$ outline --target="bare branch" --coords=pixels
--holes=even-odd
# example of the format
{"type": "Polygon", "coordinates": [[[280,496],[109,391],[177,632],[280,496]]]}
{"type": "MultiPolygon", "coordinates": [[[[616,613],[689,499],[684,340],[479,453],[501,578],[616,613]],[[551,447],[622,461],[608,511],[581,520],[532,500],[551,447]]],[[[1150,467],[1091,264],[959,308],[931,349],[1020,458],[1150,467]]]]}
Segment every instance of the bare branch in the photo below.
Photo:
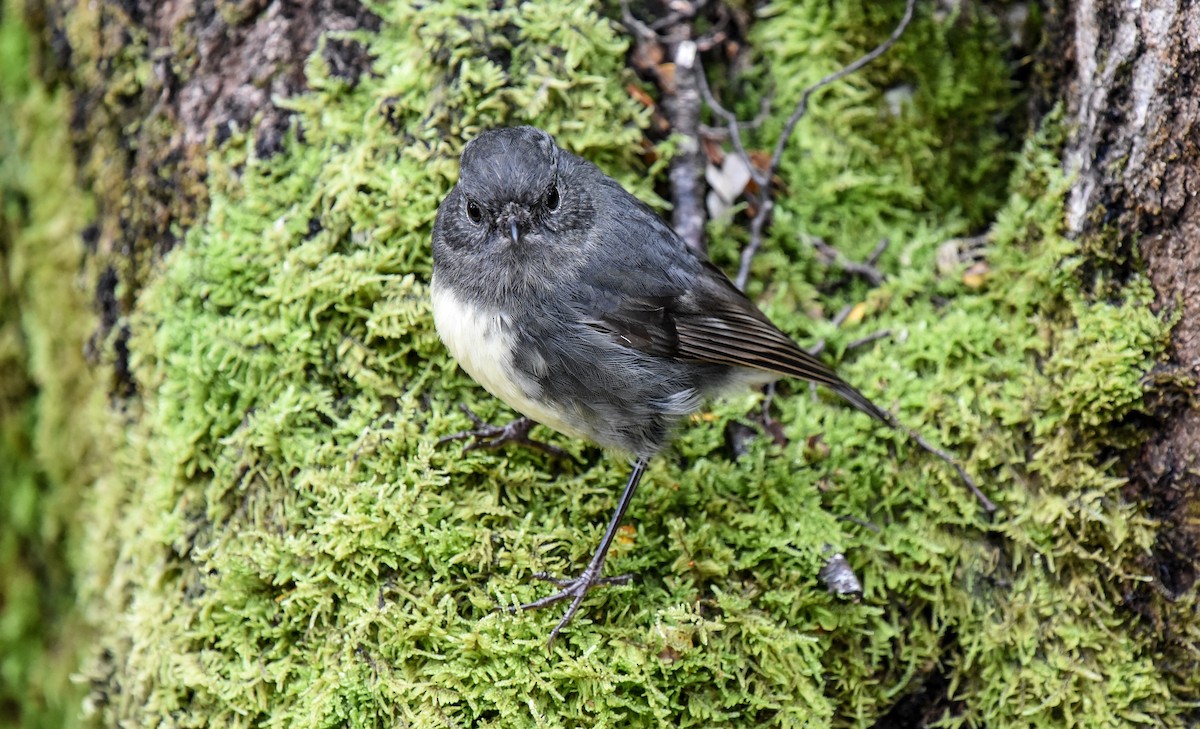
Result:
{"type": "Polygon", "coordinates": [[[674,58],[676,70],[674,88],[669,88],[663,103],[673,131],[683,137],[679,151],[671,160],[669,175],[673,206],[672,215],[673,228],[690,248],[702,254],[706,253],[705,229],[706,213],[703,204],[702,180],[705,162],[699,136],[699,120],[701,109],[701,100],[694,71],[698,57],[696,43],[685,39],[676,46],[674,58]]]}
{"type": "Polygon", "coordinates": [[[923,450],[950,465],[955,469],[962,480],[989,515],[993,514],[997,509],[996,505],[981,491],[973,479],[957,459],[947,452],[933,445],[917,432],[900,423],[890,412],[884,411],[889,417],[890,423],[893,427],[902,431],[923,450]]]}
{"type": "Polygon", "coordinates": [[[748,280],[752,260],[764,242],[763,230],[773,208],[774,204],[767,186],[760,185],[759,200],[759,205],[755,215],[751,222],[751,234],[750,241],[741,254],[738,272],[734,282],[739,290],[744,290],[748,280]]]}
{"type": "Polygon", "coordinates": [[[635,37],[638,44],[653,44],[670,52],[671,65],[662,64],[647,70],[655,76],[663,96],[661,105],[670,129],[681,137],[680,150],[671,160],[668,176],[670,184],[672,207],[672,227],[690,248],[702,254],[706,253],[705,228],[706,220],[702,184],[705,162],[700,142],[700,119],[702,103],[695,71],[698,61],[698,46],[692,38],[694,17],[706,0],[693,3],[676,3],[669,15],[647,24],[633,15],[628,0],[621,0],[622,21],[635,37]]]}
{"type": "Polygon", "coordinates": [[[734,281],[739,289],[744,289],[748,280],[751,263],[763,243],[763,231],[773,209],[770,182],[776,173],[787,145],[799,122],[807,111],[810,98],[818,90],[860,69],[886,52],[897,42],[911,21],[916,0],[907,0],[903,17],[887,40],[869,52],[843,68],[828,75],[805,89],[787,121],[765,170],[755,168],[746,151],[740,132],[740,124],[735,115],[716,102],[701,71],[700,89],[713,112],[726,122],[735,150],[744,158],[759,189],[756,201],[757,209],[752,220],[750,241],[742,252],[739,269],[734,281]]]}
{"type": "Polygon", "coordinates": [[[632,32],[641,39],[653,38],[657,35],[654,30],[634,16],[629,6],[628,0],[621,0],[622,20],[623,24],[632,32]]]}
{"type": "Polygon", "coordinates": [[[890,238],[884,237],[879,240],[876,246],[864,261],[867,265],[876,266],[885,251],[886,251],[890,244],[890,238]]]}
{"type": "Polygon", "coordinates": [[[705,102],[714,113],[725,121],[727,130],[736,152],[742,157],[754,178],[758,182],[757,172],[754,168],[741,136],[741,128],[748,125],[740,122],[734,114],[717,101],[708,84],[705,71],[698,58],[695,68],[699,88],[704,98],[705,102]]]}
{"type": "Polygon", "coordinates": [[[890,329],[882,329],[852,341],[845,346],[845,351],[849,351],[866,345],[881,339],[890,337],[892,333],[890,329]]]}
{"type": "Polygon", "coordinates": [[[861,263],[850,260],[842,253],[819,238],[812,238],[811,243],[821,256],[831,263],[835,263],[846,273],[859,276],[865,279],[874,286],[879,286],[885,281],[885,275],[874,264],[888,245],[888,238],[883,238],[865,261],[861,263]]]}

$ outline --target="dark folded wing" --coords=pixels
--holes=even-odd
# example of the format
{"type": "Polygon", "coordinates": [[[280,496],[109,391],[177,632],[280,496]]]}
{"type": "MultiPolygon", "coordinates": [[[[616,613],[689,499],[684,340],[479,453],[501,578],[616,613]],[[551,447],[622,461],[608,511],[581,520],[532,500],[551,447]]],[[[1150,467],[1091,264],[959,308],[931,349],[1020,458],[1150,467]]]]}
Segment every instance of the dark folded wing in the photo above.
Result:
{"type": "Polygon", "coordinates": [[[676,297],[668,296],[646,296],[638,297],[626,296],[614,302],[589,323],[612,337],[620,343],[635,349],[662,357],[679,357],[679,341],[673,316],[669,312],[676,297]]]}
{"type": "Polygon", "coordinates": [[[623,344],[658,356],[750,368],[803,379],[830,387],[860,410],[884,422],[891,420],[866,397],[839,377],[820,360],[804,351],[789,337],[776,327],[714,267],[708,265],[698,291],[659,296],[627,296],[612,300],[613,305],[596,316],[595,325],[623,344]]]}
{"type": "Polygon", "coordinates": [[[843,381],[826,365],[802,350],[788,337],[768,322],[743,312],[726,310],[699,314],[682,313],[674,318],[678,341],[677,357],[766,370],[835,387],[843,381]]]}

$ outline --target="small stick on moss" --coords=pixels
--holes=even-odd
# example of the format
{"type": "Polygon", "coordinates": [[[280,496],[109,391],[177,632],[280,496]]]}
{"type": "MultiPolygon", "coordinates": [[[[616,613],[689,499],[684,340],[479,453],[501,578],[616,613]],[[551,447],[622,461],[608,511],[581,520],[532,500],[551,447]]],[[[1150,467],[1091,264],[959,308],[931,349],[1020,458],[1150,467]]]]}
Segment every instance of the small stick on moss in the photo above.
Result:
{"type": "Polygon", "coordinates": [[[896,416],[887,410],[881,410],[887,417],[888,424],[893,428],[906,434],[910,440],[927,453],[934,456],[953,467],[969,490],[981,504],[990,517],[998,508],[979,488],[973,479],[957,459],[946,451],[930,443],[919,433],[900,422],[896,416]]]}
{"type": "Polygon", "coordinates": [[[867,281],[873,286],[877,287],[882,285],[886,278],[885,274],[875,265],[889,244],[889,239],[883,237],[873,250],[863,262],[855,262],[820,238],[812,238],[811,243],[821,256],[829,262],[834,263],[846,273],[859,276],[867,281]]]}
{"type": "Polygon", "coordinates": [[[776,174],[787,145],[799,122],[807,111],[810,98],[816,91],[860,69],[889,50],[903,34],[912,19],[915,0],[907,0],[903,17],[888,39],[860,58],[806,88],[787,121],[765,169],[756,168],[752,163],[741,136],[742,124],[733,113],[717,102],[708,85],[702,68],[697,64],[699,86],[707,104],[717,116],[724,120],[736,152],[743,158],[758,188],[755,213],[751,223],[751,238],[741,255],[738,273],[733,282],[743,290],[748,280],[751,262],[763,243],[763,232],[773,209],[774,202],[771,193],[770,182],[776,174]]]}
{"type": "Polygon", "coordinates": [[[672,157],[668,174],[672,201],[672,227],[688,246],[702,255],[706,253],[705,228],[706,216],[703,204],[702,180],[704,172],[704,157],[700,142],[699,124],[702,104],[693,67],[698,63],[698,45],[692,38],[693,24],[698,7],[690,3],[676,3],[671,13],[649,25],[634,16],[627,0],[621,0],[622,22],[634,35],[638,44],[654,44],[665,47],[671,55],[673,73],[654,73],[663,95],[662,106],[671,131],[679,135],[682,140],[678,152],[672,157]]]}
{"type": "Polygon", "coordinates": [[[850,351],[878,340],[886,338],[891,336],[891,329],[882,329],[852,341],[845,346],[845,351],[850,351]]]}
{"type": "MultiPolygon", "coordinates": [[[[830,321],[835,329],[840,327],[845,321],[853,310],[852,305],[845,305],[830,321]]],[[[823,353],[827,344],[826,339],[823,337],[813,345],[805,350],[809,354],[815,357],[823,353]]]]}
{"type": "MultiPolygon", "coordinates": [[[[932,444],[916,431],[901,423],[897,417],[887,409],[879,408],[885,416],[887,424],[894,429],[906,434],[910,440],[923,450],[953,467],[969,490],[977,499],[989,515],[993,514],[997,509],[996,505],[981,491],[976,483],[957,459],[944,450],[932,444]]],[[[887,329],[878,331],[847,344],[847,351],[891,335],[891,332],[887,329]]],[[[835,327],[840,326],[851,311],[851,307],[846,306],[832,319],[835,327]]],[[[822,339],[805,351],[817,357],[825,348],[827,340],[822,339]]],[[[816,386],[810,383],[812,394],[816,396],[816,386]]],[[[764,409],[764,417],[768,413],[764,409]]]]}
{"type": "MultiPolygon", "coordinates": [[[[760,110],[753,120],[739,122],[739,127],[743,129],[757,129],[769,118],[772,95],[768,93],[760,101],[760,110]]],[[[731,138],[732,133],[728,127],[720,127],[701,124],[700,131],[704,137],[718,140],[731,138]]],[[[712,107],[719,106],[707,84],[705,74],[702,69],[697,69],[699,85],[705,98],[705,103],[712,107]]]]}
{"type": "Polygon", "coordinates": [[[868,529],[876,533],[881,533],[881,528],[877,525],[867,520],[850,515],[844,515],[838,518],[842,521],[847,521],[868,529]]]}

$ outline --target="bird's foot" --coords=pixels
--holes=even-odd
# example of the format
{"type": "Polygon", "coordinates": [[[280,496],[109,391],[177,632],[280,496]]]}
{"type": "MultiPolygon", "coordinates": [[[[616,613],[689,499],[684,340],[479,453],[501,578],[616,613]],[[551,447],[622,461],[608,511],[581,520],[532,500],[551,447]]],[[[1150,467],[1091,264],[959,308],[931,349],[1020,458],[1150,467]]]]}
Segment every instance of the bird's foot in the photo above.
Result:
{"type": "Polygon", "coordinates": [[[506,609],[510,612],[541,609],[569,599],[571,602],[566,612],[550,634],[547,645],[552,645],[564,627],[569,624],[577,612],[585,596],[594,588],[628,584],[633,578],[632,574],[609,577],[600,577],[600,570],[589,567],[580,576],[570,579],[559,578],[546,573],[536,573],[531,576],[535,579],[550,582],[561,588],[558,592],[534,601],[506,609]]]}
{"type": "Polygon", "coordinates": [[[464,452],[481,448],[492,450],[509,443],[513,443],[533,448],[558,458],[571,459],[570,455],[560,448],[529,437],[530,430],[537,424],[526,416],[518,418],[504,425],[497,426],[485,422],[465,405],[459,407],[475,425],[475,429],[463,431],[444,436],[438,440],[438,446],[457,440],[474,439],[464,447],[464,452]]]}

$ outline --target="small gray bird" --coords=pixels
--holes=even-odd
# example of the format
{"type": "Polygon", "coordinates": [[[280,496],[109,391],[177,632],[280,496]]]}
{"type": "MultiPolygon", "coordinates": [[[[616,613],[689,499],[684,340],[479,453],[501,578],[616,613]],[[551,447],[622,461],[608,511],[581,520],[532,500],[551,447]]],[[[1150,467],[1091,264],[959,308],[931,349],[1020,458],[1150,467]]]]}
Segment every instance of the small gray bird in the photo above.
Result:
{"type": "Polygon", "coordinates": [[[586,569],[575,579],[555,580],[561,591],[519,607],[532,610],[570,599],[570,606],[549,637],[551,642],[572,619],[590,588],[622,580],[600,576],[606,554],[650,458],[666,447],[678,422],[709,398],[734,388],[765,384],[786,375],[828,386],[862,411],[890,425],[895,421],[781,331],[716,267],[689,248],[655,213],[591,163],[560,148],[548,133],[532,127],[487,130],[466,145],[461,157],[459,182],[439,206],[432,238],[434,270],[431,288],[434,318],[439,335],[462,367],[487,390],[529,418],[563,433],[632,455],[635,466],[603,538],[586,569]]]}

